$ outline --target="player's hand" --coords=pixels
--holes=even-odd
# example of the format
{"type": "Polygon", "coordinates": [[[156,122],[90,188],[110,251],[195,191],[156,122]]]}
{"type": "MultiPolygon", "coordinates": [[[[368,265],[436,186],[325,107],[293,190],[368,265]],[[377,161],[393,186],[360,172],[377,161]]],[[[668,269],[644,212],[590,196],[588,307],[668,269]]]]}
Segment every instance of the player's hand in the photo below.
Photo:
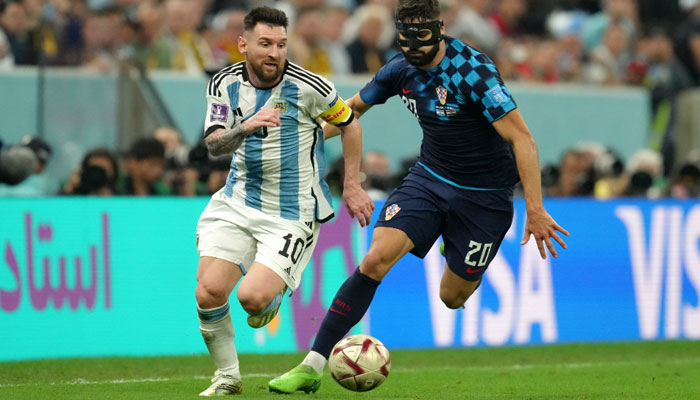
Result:
{"type": "Polygon", "coordinates": [[[557,232],[558,231],[569,237],[569,232],[557,224],[551,216],[543,209],[538,212],[528,213],[525,226],[523,238],[520,244],[523,245],[529,241],[530,235],[534,237],[542,259],[546,259],[545,245],[554,258],[559,256],[552,242],[552,238],[558,242],[565,250],[567,246],[557,232]]]}
{"type": "Polygon", "coordinates": [[[265,127],[277,127],[281,126],[280,113],[278,109],[263,108],[243,123],[243,128],[246,133],[250,134],[255,132],[259,129],[265,127]]]}
{"type": "Polygon", "coordinates": [[[375,207],[373,201],[361,187],[360,183],[353,183],[345,182],[342,196],[345,205],[352,219],[355,216],[362,227],[368,226],[371,222],[371,217],[375,207]]]}

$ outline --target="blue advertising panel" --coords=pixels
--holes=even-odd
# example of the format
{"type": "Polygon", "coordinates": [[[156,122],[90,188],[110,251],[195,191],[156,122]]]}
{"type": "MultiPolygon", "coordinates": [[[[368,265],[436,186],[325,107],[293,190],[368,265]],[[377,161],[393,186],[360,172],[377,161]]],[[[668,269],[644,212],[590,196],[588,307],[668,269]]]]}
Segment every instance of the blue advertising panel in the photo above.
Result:
{"type": "Polygon", "coordinates": [[[494,261],[486,272],[484,282],[462,310],[448,310],[439,299],[439,287],[444,261],[437,243],[423,261],[410,254],[399,262],[382,283],[371,308],[370,330],[390,348],[405,347],[490,346],[585,341],[607,341],[700,338],[700,306],[698,300],[700,289],[700,205],[696,202],[618,200],[603,202],[585,199],[546,200],[546,206],[551,215],[572,234],[566,239],[569,249],[561,250],[557,244],[559,257],[542,260],[532,238],[525,246],[520,246],[526,217],[523,201],[517,201],[514,221],[494,261]]]}
{"type": "MultiPolygon", "coordinates": [[[[380,286],[369,313],[353,331],[376,335],[390,348],[414,348],[464,346],[489,346],[573,342],[675,339],[700,339],[700,205],[696,202],[568,199],[545,201],[549,213],[572,234],[558,258],[541,259],[533,242],[520,246],[526,216],[522,200],[517,200],[514,221],[479,290],[469,299],[465,309],[450,310],[439,300],[439,287],[444,261],[437,244],[423,260],[409,255],[399,262],[380,286]]],[[[0,360],[117,355],[192,354],[206,351],[198,330],[194,293],[197,259],[194,234],[198,217],[206,204],[206,198],[117,198],[111,199],[59,198],[55,199],[0,199],[0,360]]],[[[248,328],[245,314],[232,296],[232,313],[239,352],[292,352],[308,349],[336,290],[359,263],[371,238],[371,229],[361,229],[337,203],[337,217],[322,227],[320,239],[300,286],[293,296],[284,300],[279,317],[260,330],[248,328]]]]}

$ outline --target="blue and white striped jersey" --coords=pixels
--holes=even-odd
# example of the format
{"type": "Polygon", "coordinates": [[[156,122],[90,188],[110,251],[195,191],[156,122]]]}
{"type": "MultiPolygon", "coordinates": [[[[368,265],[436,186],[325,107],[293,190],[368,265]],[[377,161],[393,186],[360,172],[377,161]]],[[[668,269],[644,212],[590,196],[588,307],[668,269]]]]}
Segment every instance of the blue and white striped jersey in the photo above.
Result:
{"type": "Polygon", "coordinates": [[[332,83],[320,76],[313,74],[294,64],[287,62],[280,83],[271,89],[259,89],[253,86],[248,77],[244,61],[222,69],[212,77],[207,88],[207,113],[204,127],[205,135],[219,128],[229,129],[242,123],[263,108],[279,109],[281,116],[281,127],[263,128],[247,137],[243,143],[234,154],[224,191],[227,196],[240,199],[248,206],[289,220],[308,221],[316,220],[324,222],[333,217],[330,191],[324,179],[326,165],[323,134],[319,121],[324,120],[335,125],[348,124],[352,119],[352,112],[338,96],[332,83]]]}

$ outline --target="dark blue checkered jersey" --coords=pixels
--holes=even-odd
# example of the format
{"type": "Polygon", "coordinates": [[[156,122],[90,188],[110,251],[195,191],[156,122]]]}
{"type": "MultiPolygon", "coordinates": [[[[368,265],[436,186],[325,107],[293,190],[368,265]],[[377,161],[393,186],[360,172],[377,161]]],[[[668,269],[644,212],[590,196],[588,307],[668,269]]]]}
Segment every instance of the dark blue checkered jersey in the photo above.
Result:
{"type": "Polygon", "coordinates": [[[515,109],[516,105],[492,61],[485,55],[457,39],[446,37],[446,54],[439,65],[429,70],[423,70],[409,64],[401,54],[394,57],[378,71],[372,80],[360,92],[361,100],[370,105],[381,104],[397,93],[411,112],[417,117],[424,134],[418,161],[427,171],[441,179],[459,187],[478,189],[498,189],[512,186],[519,178],[511,145],[504,140],[490,124],[515,109]]]}

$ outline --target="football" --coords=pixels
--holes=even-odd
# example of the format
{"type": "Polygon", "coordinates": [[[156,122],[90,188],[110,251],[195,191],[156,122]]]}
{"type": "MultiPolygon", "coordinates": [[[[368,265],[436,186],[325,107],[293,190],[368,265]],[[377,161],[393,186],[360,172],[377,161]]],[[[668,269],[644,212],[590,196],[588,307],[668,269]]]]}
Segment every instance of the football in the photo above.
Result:
{"type": "Polygon", "coordinates": [[[329,366],[332,377],[342,386],[353,391],[362,392],[371,390],[379,386],[387,377],[390,371],[391,361],[389,352],[382,342],[372,336],[361,334],[346,337],[337,343],[332,350],[329,361],[329,366]]]}

